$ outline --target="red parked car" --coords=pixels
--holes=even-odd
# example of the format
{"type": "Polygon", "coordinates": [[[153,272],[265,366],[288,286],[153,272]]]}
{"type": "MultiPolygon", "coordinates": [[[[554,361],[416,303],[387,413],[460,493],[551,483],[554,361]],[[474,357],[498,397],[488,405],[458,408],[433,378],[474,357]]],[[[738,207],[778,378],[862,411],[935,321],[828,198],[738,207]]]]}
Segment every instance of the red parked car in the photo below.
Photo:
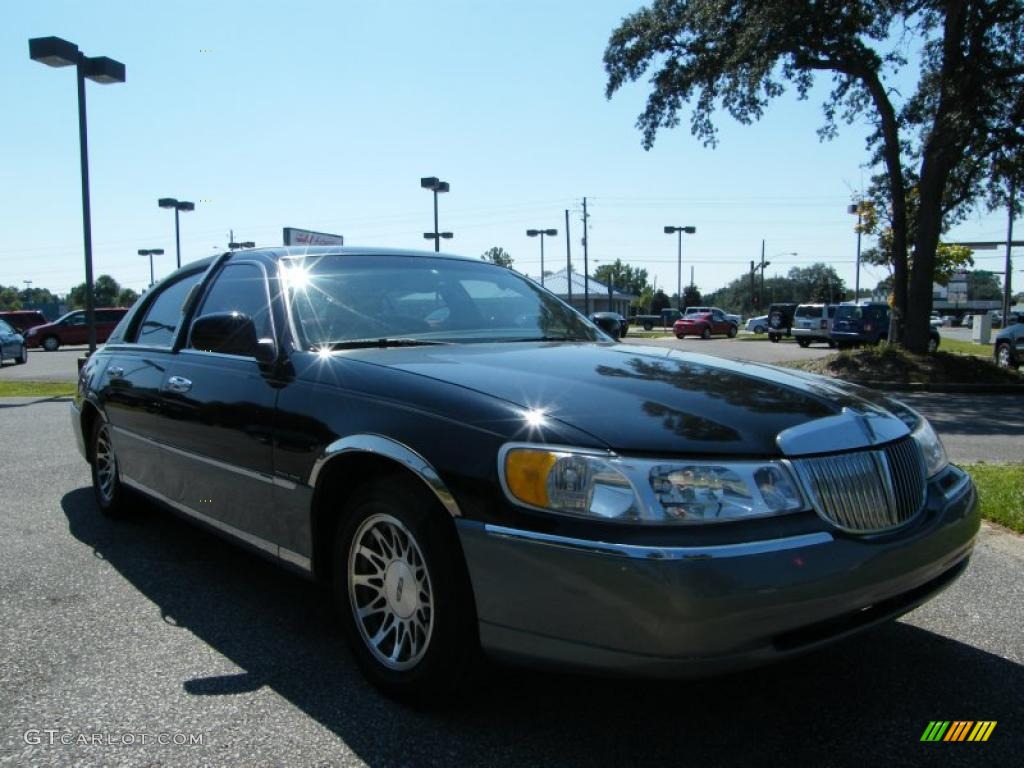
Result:
{"type": "Polygon", "coordinates": [[[722,334],[732,338],[736,336],[739,327],[720,310],[715,309],[709,312],[688,314],[674,323],[673,330],[676,337],[681,339],[687,336],[699,336],[705,339],[710,338],[712,334],[722,334]]]}
{"type": "MultiPolygon", "coordinates": [[[[25,335],[26,345],[31,348],[40,347],[47,351],[54,351],[63,345],[79,345],[88,343],[88,329],[84,310],[76,310],[66,314],[55,322],[30,328],[25,335]]],[[[106,342],[111,333],[127,312],[129,308],[96,308],[95,312],[96,330],[96,343],[101,344],[106,342]]]]}
{"type": "Polygon", "coordinates": [[[24,336],[28,329],[40,325],[47,324],[49,321],[42,313],[36,310],[12,310],[0,312],[0,319],[12,326],[15,330],[24,336]]]}

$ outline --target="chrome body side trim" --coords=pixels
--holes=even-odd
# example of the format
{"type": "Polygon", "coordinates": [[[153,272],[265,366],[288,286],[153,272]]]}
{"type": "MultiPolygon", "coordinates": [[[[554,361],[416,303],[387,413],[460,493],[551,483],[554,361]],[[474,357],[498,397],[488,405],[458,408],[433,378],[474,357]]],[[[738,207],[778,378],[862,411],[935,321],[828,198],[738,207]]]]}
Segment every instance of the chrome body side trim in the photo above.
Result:
{"type": "Polygon", "coordinates": [[[856,411],[845,406],[839,414],[803,423],[782,431],[777,436],[776,443],[784,455],[791,457],[838,452],[866,448],[894,441],[910,434],[910,429],[900,419],[881,410],[856,411]]]}
{"type": "Polygon", "coordinates": [[[833,536],[827,531],[776,539],[729,544],[686,547],[665,547],[623,544],[574,538],[509,528],[486,523],[484,530],[491,536],[530,542],[541,545],[572,549],[589,553],[647,560],[703,560],[742,557],[829,543],[833,541],[833,536]]]}
{"type": "Polygon", "coordinates": [[[118,427],[111,427],[115,432],[145,442],[158,448],[187,458],[201,462],[219,469],[232,472],[251,479],[257,480],[277,486],[287,490],[293,490],[297,487],[295,483],[280,477],[258,472],[241,467],[206,456],[186,451],[163,442],[157,441],[118,427]]]}
{"type": "Polygon", "coordinates": [[[276,544],[237,528],[173,500],[162,494],[126,476],[122,475],[121,480],[125,485],[133,488],[164,503],[187,516],[194,518],[216,529],[271,555],[276,558],[297,566],[303,570],[311,573],[311,565],[309,559],[288,550],[280,548],[276,544]]]}
{"type": "Polygon", "coordinates": [[[315,488],[320,474],[327,463],[338,456],[347,453],[365,453],[379,455],[398,462],[416,474],[428,487],[453,518],[461,517],[461,512],[453,496],[436,471],[425,458],[409,447],[392,439],[379,435],[362,434],[346,436],[329,444],[315,463],[308,480],[309,486],[315,488]]]}

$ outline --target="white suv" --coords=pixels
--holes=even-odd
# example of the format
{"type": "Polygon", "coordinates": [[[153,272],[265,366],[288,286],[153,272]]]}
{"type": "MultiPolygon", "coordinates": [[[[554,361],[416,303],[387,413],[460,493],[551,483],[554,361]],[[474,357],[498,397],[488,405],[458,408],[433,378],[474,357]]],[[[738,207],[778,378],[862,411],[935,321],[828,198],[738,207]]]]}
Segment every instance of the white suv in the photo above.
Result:
{"type": "Polygon", "coordinates": [[[832,324],[836,309],[836,305],[820,304],[801,304],[795,309],[791,333],[801,347],[807,347],[814,342],[823,342],[834,348],[835,344],[831,337],[832,324]]]}

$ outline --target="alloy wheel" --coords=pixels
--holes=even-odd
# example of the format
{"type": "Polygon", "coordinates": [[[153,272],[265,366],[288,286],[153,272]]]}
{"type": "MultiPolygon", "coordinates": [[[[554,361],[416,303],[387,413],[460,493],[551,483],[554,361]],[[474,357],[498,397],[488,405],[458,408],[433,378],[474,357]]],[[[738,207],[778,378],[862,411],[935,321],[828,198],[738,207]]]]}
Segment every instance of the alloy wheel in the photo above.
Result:
{"type": "Polygon", "coordinates": [[[997,364],[1001,367],[1005,367],[1007,368],[1011,366],[1011,362],[1010,349],[1008,344],[1001,344],[997,351],[997,364]]]}
{"type": "Polygon", "coordinates": [[[116,480],[117,466],[116,456],[109,438],[109,429],[105,423],[98,429],[94,451],[94,460],[96,464],[96,474],[99,493],[105,503],[110,503],[113,499],[116,480]]]}
{"type": "Polygon", "coordinates": [[[374,514],[362,522],[352,539],[348,560],[348,580],[349,601],[360,636],[375,659],[389,669],[398,671],[410,669],[420,662],[428,650],[434,627],[434,606],[432,584],[421,549],[412,533],[401,521],[388,514],[374,514]]]}

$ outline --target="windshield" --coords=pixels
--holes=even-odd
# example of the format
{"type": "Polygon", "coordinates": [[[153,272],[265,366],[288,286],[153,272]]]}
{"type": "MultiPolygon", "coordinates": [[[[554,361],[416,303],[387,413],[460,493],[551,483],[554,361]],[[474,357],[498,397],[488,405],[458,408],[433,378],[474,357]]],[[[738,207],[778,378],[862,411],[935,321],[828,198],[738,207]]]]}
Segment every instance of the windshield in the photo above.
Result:
{"type": "Polygon", "coordinates": [[[858,306],[841,306],[836,309],[835,318],[837,320],[849,320],[860,319],[862,316],[862,308],[858,306]]]}
{"type": "Polygon", "coordinates": [[[454,259],[396,255],[348,256],[330,255],[283,260],[282,266],[293,315],[306,348],[314,348],[365,340],[403,339],[430,343],[565,340],[607,340],[586,319],[543,289],[508,269],[488,264],[454,259]]]}

